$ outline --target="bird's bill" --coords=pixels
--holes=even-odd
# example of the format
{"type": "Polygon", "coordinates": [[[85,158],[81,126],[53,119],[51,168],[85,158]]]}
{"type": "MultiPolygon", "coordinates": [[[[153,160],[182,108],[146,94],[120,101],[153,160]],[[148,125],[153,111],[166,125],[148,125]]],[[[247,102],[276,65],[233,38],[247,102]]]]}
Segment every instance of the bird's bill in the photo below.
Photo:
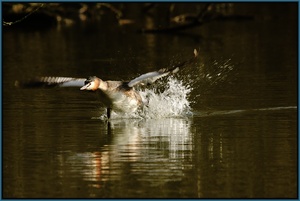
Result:
{"type": "Polygon", "coordinates": [[[87,88],[92,84],[90,83],[87,84],[80,88],[80,90],[87,90],[87,88]]]}

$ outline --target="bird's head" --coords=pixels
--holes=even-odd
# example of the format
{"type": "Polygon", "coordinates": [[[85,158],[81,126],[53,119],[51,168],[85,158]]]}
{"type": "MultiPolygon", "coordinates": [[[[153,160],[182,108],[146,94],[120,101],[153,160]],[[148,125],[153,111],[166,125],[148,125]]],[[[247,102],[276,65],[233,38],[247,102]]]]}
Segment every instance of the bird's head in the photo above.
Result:
{"type": "Polygon", "coordinates": [[[87,78],[84,84],[85,84],[84,86],[79,89],[81,90],[87,90],[96,91],[98,89],[101,82],[101,81],[98,77],[94,76],[91,76],[87,78]]]}

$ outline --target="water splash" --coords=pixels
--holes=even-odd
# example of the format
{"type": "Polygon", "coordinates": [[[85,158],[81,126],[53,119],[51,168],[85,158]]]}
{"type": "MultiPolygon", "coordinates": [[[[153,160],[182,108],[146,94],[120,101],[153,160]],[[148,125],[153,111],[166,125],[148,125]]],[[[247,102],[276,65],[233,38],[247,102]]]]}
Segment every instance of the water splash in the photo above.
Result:
{"type": "MultiPolygon", "coordinates": [[[[111,119],[125,119],[130,118],[149,119],[153,119],[173,117],[186,117],[192,115],[192,110],[190,106],[189,95],[192,90],[191,85],[185,85],[183,82],[172,76],[169,76],[166,81],[160,81],[150,88],[146,88],[138,90],[145,104],[142,108],[133,113],[118,113],[112,112],[111,119]]],[[[102,115],[99,119],[104,119],[106,115],[102,115]]]]}
{"type": "Polygon", "coordinates": [[[192,114],[191,108],[190,106],[189,95],[192,90],[191,85],[186,85],[181,81],[173,77],[169,77],[165,86],[161,89],[155,88],[149,89],[145,89],[142,91],[140,93],[143,99],[146,100],[147,104],[142,110],[138,111],[139,115],[145,118],[151,118],[174,117],[180,117],[187,116],[192,114]]]}
{"type": "Polygon", "coordinates": [[[221,58],[217,60],[210,60],[205,63],[200,63],[197,68],[189,69],[183,69],[181,72],[181,80],[191,86],[193,90],[191,93],[191,99],[190,101],[192,106],[199,103],[199,100],[208,93],[210,93],[220,87],[222,87],[225,85],[229,86],[233,83],[236,78],[238,74],[236,66],[238,64],[233,62],[231,58],[221,58]]]}

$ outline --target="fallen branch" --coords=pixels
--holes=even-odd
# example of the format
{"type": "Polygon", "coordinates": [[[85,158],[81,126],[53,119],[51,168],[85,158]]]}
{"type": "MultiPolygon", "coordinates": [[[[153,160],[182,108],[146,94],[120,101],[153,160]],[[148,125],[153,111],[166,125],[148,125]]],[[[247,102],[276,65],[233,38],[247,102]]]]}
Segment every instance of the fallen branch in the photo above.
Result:
{"type": "Polygon", "coordinates": [[[198,14],[183,14],[176,16],[171,19],[172,22],[176,23],[167,27],[162,27],[146,29],[142,29],[138,30],[138,32],[143,33],[172,33],[181,31],[203,25],[205,23],[218,20],[222,21],[227,20],[251,20],[255,18],[253,16],[233,15],[226,15],[215,13],[209,12],[211,9],[211,3],[207,3],[203,8],[198,14]]]}
{"type": "Polygon", "coordinates": [[[203,19],[206,14],[209,10],[211,3],[207,3],[201,11],[196,15],[183,15],[177,16],[173,18],[173,21],[178,22],[182,23],[181,24],[177,24],[172,26],[159,28],[147,29],[143,29],[139,30],[139,32],[144,33],[160,33],[175,32],[183,30],[192,28],[198,26],[202,25],[205,22],[210,21],[208,20],[204,21],[203,19]]]}
{"type": "Polygon", "coordinates": [[[24,20],[34,13],[38,11],[41,7],[43,7],[44,4],[42,4],[34,10],[29,13],[22,18],[13,22],[5,22],[3,19],[3,26],[10,26],[14,24],[22,22],[24,20]]]}

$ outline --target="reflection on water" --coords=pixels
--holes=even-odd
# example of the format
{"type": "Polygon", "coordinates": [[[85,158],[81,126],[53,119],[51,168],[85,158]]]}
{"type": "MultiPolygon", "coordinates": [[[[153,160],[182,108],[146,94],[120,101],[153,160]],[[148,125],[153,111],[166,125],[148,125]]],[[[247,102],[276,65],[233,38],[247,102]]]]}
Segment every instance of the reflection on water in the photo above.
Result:
{"type": "Polygon", "coordinates": [[[184,175],[183,171],[191,168],[193,144],[190,128],[190,120],[186,119],[172,118],[167,119],[145,121],[143,120],[113,120],[108,124],[107,135],[112,135],[112,139],[110,144],[105,145],[94,152],[74,153],[68,151],[58,155],[61,162],[61,169],[65,169],[61,176],[72,174],[81,175],[82,179],[91,182],[94,187],[102,188],[103,182],[107,181],[111,182],[121,180],[124,175],[124,171],[130,171],[131,177],[138,177],[139,182],[146,182],[152,186],[157,186],[170,181],[180,181],[184,175]],[[130,167],[123,166],[127,163],[130,167]]]}
{"type": "MultiPolygon", "coordinates": [[[[18,141],[13,144],[19,144],[15,150],[20,149],[22,144],[26,156],[19,156],[17,151],[14,157],[21,158],[20,162],[12,161],[15,165],[10,167],[11,175],[18,174],[20,178],[27,180],[32,175],[43,175],[43,177],[32,178],[28,181],[31,185],[20,186],[9,178],[5,177],[5,181],[10,183],[5,189],[11,187],[16,189],[13,194],[17,197],[78,197],[116,198],[123,197],[136,198],[140,197],[144,198],[183,197],[191,198],[242,197],[295,197],[296,182],[282,185],[285,181],[293,181],[296,176],[296,152],[297,148],[296,135],[296,108],[290,108],[276,109],[264,110],[249,112],[222,114],[203,116],[196,116],[187,119],[183,118],[153,119],[142,120],[134,119],[115,119],[108,123],[99,121],[84,121],[86,128],[84,133],[75,133],[80,128],[72,128],[73,122],[65,122],[60,131],[44,131],[41,138],[48,138],[52,135],[59,139],[54,142],[39,141],[38,147],[32,142],[32,136],[26,137],[27,145],[23,145],[22,141],[18,141]],[[43,184],[46,179],[47,185],[43,184]]],[[[12,160],[5,157],[6,162],[12,160]]],[[[10,150],[5,146],[5,150],[10,150]]]]}
{"type": "Polygon", "coordinates": [[[64,113],[68,120],[58,119],[62,123],[59,130],[46,130],[42,131],[42,127],[50,127],[57,126],[56,122],[45,122],[37,127],[38,133],[31,133],[29,128],[17,126],[32,135],[23,136],[21,132],[17,138],[13,132],[11,138],[17,139],[12,143],[12,147],[4,146],[5,151],[13,150],[10,156],[5,156],[6,165],[4,166],[5,174],[4,181],[9,184],[4,187],[4,193],[11,192],[8,197],[29,197],[116,198],[173,198],[180,197],[193,198],[240,197],[294,197],[296,186],[296,154],[297,149],[296,134],[296,108],[284,108],[282,109],[235,113],[228,115],[222,114],[207,116],[196,116],[188,118],[149,119],[145,120],[133,119],[116,119],[106,122],[86,120],[76,127],[72,125],[79,122],[64,113]],[[282,184],[287,181],[295,181],[288,184],[282,184]],[[27,185],[21,183],[27,181],[27,185]]]}

